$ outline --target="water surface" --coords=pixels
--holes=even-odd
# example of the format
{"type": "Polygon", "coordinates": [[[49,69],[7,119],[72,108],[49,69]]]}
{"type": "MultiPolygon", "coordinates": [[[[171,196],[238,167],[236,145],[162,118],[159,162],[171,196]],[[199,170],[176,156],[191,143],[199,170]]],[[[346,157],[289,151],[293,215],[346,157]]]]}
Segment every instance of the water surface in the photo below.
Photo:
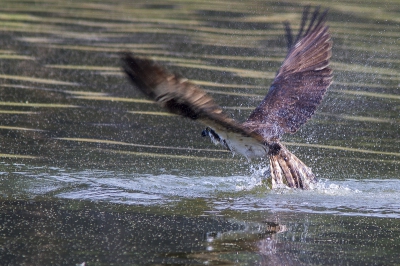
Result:
{"type": "Polygon", "coordinates": [[[208,91],[222,107],[236,119],[243,121],[263,98],[286,52],[282,21],[289,20],[296,29],[304,4],[297,1],[166,1],[161,4],[144,1],[47,1],[3,1],[0,10],[0,202],[0,259],[4,265],[72,265],[85,262],[89,265],[197,264],[218,265],[380,264],[387,265],[399,264],[398,253],[400,242],[400,184],[398,171],[400,166],[400,94],[398,89],[400,78],[399,13],[396,1],[338,1],[313,1],[312,5],[330,9],[328,23],[332,34],[334,81],[315,116],[295,134],[283,137],[285,145],[314,170],[320,181],[313,191],[268,188],[268,165],[262,161],[249,162],[217,147],[201,136],[202,126],[192,121],[169,115],[145,98],[129,84],[120,69],[119,53],[124,50],[152,58],[190,79],[208,91]]]}

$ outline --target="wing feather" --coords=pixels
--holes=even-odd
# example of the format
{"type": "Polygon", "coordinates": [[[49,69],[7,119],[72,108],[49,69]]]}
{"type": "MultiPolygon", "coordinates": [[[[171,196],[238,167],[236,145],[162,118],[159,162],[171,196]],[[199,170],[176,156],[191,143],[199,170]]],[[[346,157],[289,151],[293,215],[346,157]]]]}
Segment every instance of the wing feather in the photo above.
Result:
{"type": "MultiPolygon", "coordinates": [[[[312,116],[332,81],[332,71],[329,65],[331,54],[332,43],[330,42],[331,37],[325,22],[327,11],[319,15],[318,7],[313,13],[310,24],[304,36],[300,37],[309,13],[307,7],[303,13],[303,22],[296,43],[292,45],[266,96],[259,106],[254,110],[244,124],[244,126],[262,135],[266,139],[278,139],[285,133],[293,133],[312,116]]],[[[287,22],[285,26],[288,38],[288,43],[292,41],[291,31],[287,22]]]]}
{"type": "Polygon", "coordinates": [[[234,133],[244,137],[260,143],[265,143],[264,139],[260,135],[245,128],[234,120],[228,117],[223,111],[206,92],[194,84],[183,78],[169,72],[165,69],[151,60],[134,56],[126,52],[122,58],[124,70],[132,83],[148,97],[170,112],[179,115],[195,120],[197,120],[221,133],[234,133]]]}

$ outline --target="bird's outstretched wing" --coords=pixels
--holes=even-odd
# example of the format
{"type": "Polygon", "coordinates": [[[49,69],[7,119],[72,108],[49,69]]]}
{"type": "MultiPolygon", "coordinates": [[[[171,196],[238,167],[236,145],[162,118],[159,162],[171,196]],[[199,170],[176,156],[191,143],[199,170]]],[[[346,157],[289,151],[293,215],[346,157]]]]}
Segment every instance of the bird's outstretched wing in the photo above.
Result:
{"type": "Polygon", "coordinates": [[[250,142],[264,143],[263,138],[256,133],[248,130],[234,120],[228,117],[206,92],[186,79],[171,73],[153,61],[148,59],[136,57],[129,53],[125,53],[122,58],[124,71],[132,82],[148,97],[156,102],[170,112],[179,115],[201,122],[214,130],[223,136],[228,137],[227,135],[234,135],[237,137],[246,138],[250,142]]]}
{"type": "Polygon", "coordinates": [[[312,116],[332,81],[332,71],[329,65],[329,60],[331,56],[331,37],[325,22],[327,11],[320,15],[318,7],[313,13],[308,28],[304,32],[304,27],[308,19],[309,7],[305,7],[303,14],[302,23],[294,45],[292,45],[292,37],[290,27],[288,23],[285,24],[288,40],[289,51],[272,84],[266,96],[259,106],[253,111],[244,125],[261,135],[267,140],[278,139],[285,133],[293,133],[312,116]]]}

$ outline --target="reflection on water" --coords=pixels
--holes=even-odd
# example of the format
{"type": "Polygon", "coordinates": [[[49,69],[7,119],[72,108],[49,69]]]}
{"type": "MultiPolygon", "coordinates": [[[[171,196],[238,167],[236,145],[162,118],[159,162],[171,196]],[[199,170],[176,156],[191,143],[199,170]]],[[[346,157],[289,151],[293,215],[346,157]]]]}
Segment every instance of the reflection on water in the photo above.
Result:
{"type": "Polygon", "coordinates": [[[129,50],[136,54],[154,58],[203,87],[235,118],[242,121],[262,99],[286,52],[282,21],[288,20],[297,26],[303,7],[297,2],[257,1],[167,1],[163,4],[144,1],[74,1],[49,0],[23,1],[2,1],[0,11],[0,261],[7,265],[72,265],[86,261],[88,265],[198,264],[219,265],[377,264],[398,264],[400,205],[399,161],[400,156],[399,83],[400,52],[397,1],[313,1],[315,5],[330,9],[328,21],[333,38],[333,54],[334,82],[313,119],[294,135],[284,137],[285,144],[317,174],[320,181],[313,191],[268,190],[265,178],[268,173],[266,162],[248,162],[216,147],[201,137],[202,126],[175,116],[168,115],[133,89],[120,71],[119,52],[129,50]]]}
{"type": "MultiPolygon", "coordinates": [[[[246,211],[235,220],[212,214],[195,217],[150,213],[144,209],[139,212],[130,210],[121,205],[95,203],[87,201],[48,201],[44,200],[14,201],[2,200],[0,216],[1,223],[0,234],[1,251],[0,258],[4,265],[73,265],[84,262],[89,264],[106,265],[117,263],[122,265],[143,264],[158,265],[162,264],[253,265],[298,265],[321,264],[325,265],[340,264],[379,264],[383,261],[387,264],[397,263],[400,232],[395,219],[387,219],[360,217],[291,214],[283,212],[275,214],[266,212],[259,212],[255,215],[246,211]]],[[[159,210],[165,213],[171,210],[159,210]]],[[[179,206],[175,210],[179,212],[179,206]]]]}

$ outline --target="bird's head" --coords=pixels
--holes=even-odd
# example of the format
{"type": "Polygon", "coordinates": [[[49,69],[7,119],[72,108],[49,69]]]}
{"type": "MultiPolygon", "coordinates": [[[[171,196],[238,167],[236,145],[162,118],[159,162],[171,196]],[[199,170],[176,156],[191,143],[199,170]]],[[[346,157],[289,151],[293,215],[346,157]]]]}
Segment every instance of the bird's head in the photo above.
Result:
{"type": "Polygon", "coordinates": [[[221,143],[221,139],[219,135],[212,129],[210,127],[206,127],[202,132],[201,135],[204,137],[210,137],[210,138],[214,144],[219,144],[221,143]]]}

